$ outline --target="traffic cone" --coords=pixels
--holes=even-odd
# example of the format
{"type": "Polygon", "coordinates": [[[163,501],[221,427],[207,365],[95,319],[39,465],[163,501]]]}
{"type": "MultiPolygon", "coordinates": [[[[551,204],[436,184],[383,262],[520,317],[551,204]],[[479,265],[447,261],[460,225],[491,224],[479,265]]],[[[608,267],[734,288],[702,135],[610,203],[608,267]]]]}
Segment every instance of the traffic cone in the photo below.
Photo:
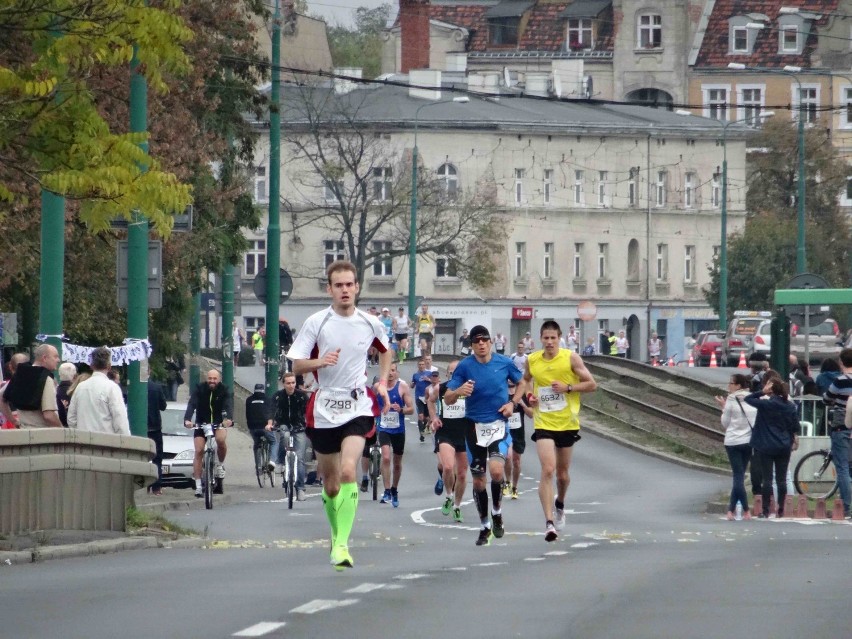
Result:
{"type": "Polygon", "coordinates": [[[691,353],[688,362],[688,367],[694,367],[695,365],[694,358],[692,354],[691,353]]]}
{"type": "Polygon", "coordinates": [[[739,369],[745,369],[749,368],[747,364],[746,358],[744,352],[741,352],[739,360],[737,367],[739,369]]]}
{"type": "Polygon", "coordinates": [[[798,495],[796,515],[797,518],[809,518],[808,510],[807,505],[808,507],[807,497],[804,495],[798,495]]]}
{"type": "Polygon", "coordinates": [[[657,367],[661,366],[660,365],[658,360],[655,356],[652,361],[652,366],[657,367]]]}
{"type": "Polygon", "coordinates": [[[813,519],[827,519],[828,517],[826,507],[826,500],[823,498],[818,498],[816,503],[814,515],[813,519]]]}
{"type": "Polygon", "coordinates": [[[674,363],[673,357],[670,357],[667,364],[668,367],[674,367],[675,365],[675,361],[674,363]]]}
{"type": "Polygon", "coordinates": [[[716,359],[715,352],[713,352],[712,354],[711,352],[711,357],[709,367],[712,368],[717,368],[718,364],[716,359]]]}
{"type": "Polygon", "coordinates": [[[841,521],[845,519],[844,515],[844,511],[842,499],[835,497],[831,519],[837,521],[841,521]]]}

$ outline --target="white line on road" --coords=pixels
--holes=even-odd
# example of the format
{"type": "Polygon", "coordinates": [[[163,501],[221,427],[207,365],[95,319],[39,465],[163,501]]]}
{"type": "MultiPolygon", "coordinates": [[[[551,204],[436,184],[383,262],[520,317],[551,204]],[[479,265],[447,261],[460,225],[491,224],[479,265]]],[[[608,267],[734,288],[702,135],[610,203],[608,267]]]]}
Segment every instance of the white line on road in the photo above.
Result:
{"type": "Polygon", "coordinates": [[[565,555],[570,553],[567,551],[551,551],[546,553],[545,552],[545,556],[560,556],[565,555]]]}
{"type": "Polygon", "coordinates": [[[233,634],[234,637],[259,637],[268,634],[285,626],[286,622],[261,622],[233,634]]]}
{"type": "Polygon", "coordinates": [[[531,562],[544,561],[544,557],[528,557],[524,559],[524,561],[531,562]]]}
{"type": "Polygon", "coordinates": [[[371,592],[383,588],[385,584],[364,583],[352,588],[344,591],[345,593],[352,594],[362,594],[371,592]]]}
{"type": "Polygon", "coordinates": [[[291,610],[290,613],[313,614],[322,611],[356,604],[360,600],[356,599],[332,600],[316,599],[291,610]]]}
{"type": "Polygon", "coordinates": [[[491,567],[495,566],[508,565],[508,562],[482,562],[484,563],[471,564],[475,567],[491,567]]]}
{"type": "Polygon", "coordinates": [[[429,576],[428,574],[420,573],[407,573],[409,574],[398,575],[393,578],[399,580],[415,580],[425,578],[429,576]]]}

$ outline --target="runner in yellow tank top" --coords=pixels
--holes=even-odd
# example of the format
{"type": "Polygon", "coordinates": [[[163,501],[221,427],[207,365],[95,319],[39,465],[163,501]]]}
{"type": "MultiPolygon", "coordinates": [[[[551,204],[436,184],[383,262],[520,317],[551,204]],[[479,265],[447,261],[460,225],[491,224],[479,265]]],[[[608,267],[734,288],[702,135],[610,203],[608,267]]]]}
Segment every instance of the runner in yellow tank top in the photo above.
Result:
{"type": "Polygon", "coordinates": [[[564,502],[570,481],[569,470],[574,443],[580,439],[578,415],[580,406],[579,393],[593,392],[598,385],[578,354],[558,347],[562,331],[556,321],[545,321],[541,327],[540,336],[543,349],[530,355],[525,368],[524,383],[518,385],[512,400],[516,403],[528,389],[532,389],[529,398],[534,411],[534,432],[530,440],[535,442],[542,469],[538,492],[546,520],[545,540],[551,542],[556,540],[565,523],[564,502]],[[556,478],[555,496],[553,484],[554,474],[556,478]]]}

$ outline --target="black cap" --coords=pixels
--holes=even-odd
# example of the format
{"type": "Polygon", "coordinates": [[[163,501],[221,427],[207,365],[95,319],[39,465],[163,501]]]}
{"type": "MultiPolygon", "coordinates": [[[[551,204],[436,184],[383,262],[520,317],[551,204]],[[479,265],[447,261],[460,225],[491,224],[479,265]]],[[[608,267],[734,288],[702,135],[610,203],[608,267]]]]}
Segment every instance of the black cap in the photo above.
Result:
{"type": "Polygon", "coordinates": [[[748,361],[763,362],[767,361],[766,355],[761,352],[753,352],[750,356],[748,361]]]}
{"type": "Polygon", "coordinates": [[[439,371],[432,371],[431,374],[431,376],[438,376],[440,375],[439,371]]]}
{"type": "Polygon", "coordinates": [[[254,388],[255,392],[265,391],[265,385],[262,383],[257,383],[259,384],[255,384],[254,388]]]}
{"type": "Polygon", "coordinates": [[[475,325],[471,330],[469,334],[471,340],[476,340],[474,339],[481,338],[490,339],[490,335],[488,329],[481,325],[475,325]]]}

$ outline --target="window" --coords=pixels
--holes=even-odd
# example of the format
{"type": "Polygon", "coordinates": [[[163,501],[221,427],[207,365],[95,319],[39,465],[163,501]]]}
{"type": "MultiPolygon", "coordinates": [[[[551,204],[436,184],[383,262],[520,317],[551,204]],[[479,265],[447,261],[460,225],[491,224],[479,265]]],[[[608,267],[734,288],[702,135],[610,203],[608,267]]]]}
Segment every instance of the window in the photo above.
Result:
{"type": "Polygon", "coordinates": [[[780,46],[782,52],[798,52],[798,28],[794,25],[785,25],[780,28],[780,35],[779,35],[781,47],[780,46]]]}
{"type": "Polygon", "coordinates": [[[454,278],[458,277],[457,262],[449,256],[441,256],[436,259],[436,277],[441,278],[454,278]]]}
{"type": "Polygon", "coordinates": [[[657,244],[656,269],[656,280],[661,282],[668,280],[668,246],[665,244],[657,244]]]}
{"type": "Polygon", "coordinates": [[[514,278],[524,278],[526,275],[526,242],[516,242],[516,247],[514,265],[514,278]]]}
{"type": "Polygon", "coordinates": [[[607,185],[608,177],[608,171],[599,171],[597,189],[597,193],[598,205],[603,206],[609,206],[610,202],[607,185]]]}
{"type": "Polygon", "coordinates": [[[543,277],[546,279],[553,279],[554,250],[554,243],[550,242],[545,242],[544,246],[543,277]]]}
{"type": "Polygon", "coordinates": [[[848,128],[852,127],[852,88],[846,87],[843,91],[844,116],[843,125],[844,128],[848,128]]]}
{"type": "Polygon", "coordinates": [[[761,125],[761,121],[760,114],[763,109],[764,103],[764,92],[763,87],[748,87],[742,86],[738,89],[739,95],[738,99],[739,107],[738,119],[744,120],[749,126],[758,127],[761,125]]]}
{"type": "Polygon", "coordinates": [[[639,196],[638,191],[638,174],[639,170],[636,166],[629,169],[628,182],[628,205],[632,207],[637,205],[639,196]]]}
{"type": "Polygon", "coordinates": [[[553,182],[553,175],[554,173],[552,169],[544,169],[543,194],[543,199],[545,204],[551,204],[551,198],[553,182]]]}
{"type": "Polygon", "coordinates": [[[525,169],[514,169],[515,177],[515,188],[514,192],[515,198],[515,203],[519,204],[523,203],[523,180],[525,173],[525,169]]]}
{"type": "Polygon", "coordinates": [[[389,241],[374,241],[372,244],[375,255],[373,266],[373,276],[390,276],[393,274],[392,263],[392,259],[388,254],[391,250],[392,243],[389,241]]]}
{"type": "Polygon", "coordinates": [[[703,116],[722,121],[728,121],[727,105],[730,88],[727,86],[703,86],[704,102],[703,116]]]}
{"type": "Polygon", "coordinates": [[[344,242],[341,240],[333,241],[335,240],[327,240],[323,242],[324,250],[324,267],[326,268],[333,262],[337,260],[346,260],[346,254],[344,250],[344,242]]]}
{"type": "Polygon", "coordinates": [[[666,204],[666,180],[667,176],[665,171],[657,171],[657,179],[655,187],[655,202],[657,207],[664,207],[666,204]]]}
{"type": "Polygon", "coordinates": [[[689,209],[693,208],[695,201],[695,174],[691,172],[687,172],[684,177],[684,208],[689,209]]]}
{"type": "Polygon", "coordinates": [[[568,19],[567,42],[569,48],[573,50],[586,49],[591,49],[594,45],[593,38],[592,23],[590,19],[568,19]]]}
{"type": "Polygon", "coordinates": [[[660,15],[640,15],[638,25],[638,40],[640,48],[660,48],[662,40],[662,23],[660,15]]]}
{"type": "Polygon", "coordinates": [[[605,243],[600,243],[598,246],[597,275],[598,279],[606,279],[608,276],[608,251],[609,245],[605,243]]]}
{"type": "Polygon", "coordinates": [[[818,86],[809,86],[803,85],[798,93],[799,96],[798,107],[793,115],[793,119],[797,121],[800,108],[803,113],[805,124],[814,124],[817,120],[818,115],[819,91],[818,86]]]}
{"type": "Polygon", "coordinates": [[[268,201],[268,186],[266,174],[266,168],[260,165],[256,170],[254,181],[254,200],[258,203],[264,203],[268,201]]]}
{"type": "Polygon", "coordinates": [[[520,25],[520,16],[511,16],[513,17],[492,18],[488,20],[489,30],[489,40],[491,45],[513,45],[518,43],[518,36],[520,25]]]}
{"type": "Polygon", "coordinates": [[[573,278],[578,279],[583,277],[583,255],[584,243],[574,243],[573,268],[573,278]]]}
{"type": "Polygon", "coordinates": [[[266,240],[248,240],[249,247],[244,256],[244,276],[249,277],[256,276],[259,272],[266,268],[266,240]]]}
{"type": "Polygon", "coordinates": [[[714,173],[712,178],[711,187],[711,203],[714,208],[721,208],[721,175],[718,173],[714,173]]]}
{"type": "Polygon", "coordinates": [[[265,325],[265,317],[244,317],[243,320],[247,339],[250,343],[251,338],[259,329],[265,325]]]}
{"type": "Polygon", "coordinates": [[[845,186],[845,188],[841,194],[840,201],[840,205],[846,207],[852,206],[852,176],[847,176],[845,186]]]}
{"type": "Polygon", "coordinates": [[[732,51],[739,53],[749,53],[748,38],[748,28],[744,27],[733,27],[732,32],[732,51]]]}
{"type": "Polygon", "coordinates": [[[392,185],[391,181],[392,175],[392,169],[389,167],[376,167],[372,169],[373,179],[373,200],[379,202],[384,202],[391,199],[392,191],[392,185]]]}
{"type": "Polygon", "coordinates": [[[344,187],[344,184],[342,180],[334,181],[326,180],[323,185],[323,197],[326,202],[338,202],[338,193],[342,195],[344,187]]]}
{"type": "Polygon", "coordinates": [[[456,201],[458,197],[459,186],[458,185],[458,173],[456,167],[450,164],[444,164],[437,170],[442,183],[442,187],[444,191],[444,195],[448,201],[456,201]]]}
{"type": "Polygon", "coordinates": [[[694,271],[695,265],[695,246],[685,246],[684,263],[684,283],[693,283],[695,275],[694,271]]]}
{"type": "Polygon", "coordinates": [[[574,189],[573,187],[574,197],[574,203],[578,205],[584,204],[583,187],[584,172],[581,170],[575,170],[574,189]]]}

